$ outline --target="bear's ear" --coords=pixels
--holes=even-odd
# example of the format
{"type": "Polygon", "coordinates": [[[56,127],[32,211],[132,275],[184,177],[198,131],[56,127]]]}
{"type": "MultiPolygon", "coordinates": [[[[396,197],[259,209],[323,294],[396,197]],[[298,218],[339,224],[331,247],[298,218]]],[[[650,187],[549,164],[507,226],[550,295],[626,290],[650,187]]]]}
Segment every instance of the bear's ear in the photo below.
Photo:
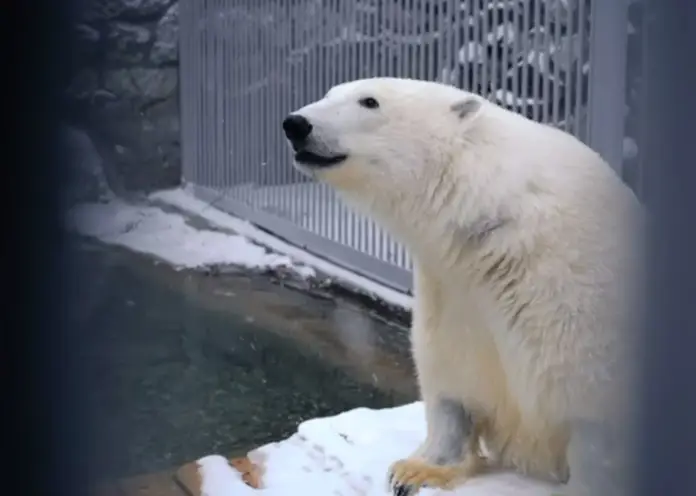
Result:
{"type": "Polygon", "coordinates": [[[459,119],[467,119],[473,116],[478,112],[481,107],[481,102],[475,98],[469,97],[455,103],[450,107],[451,111],[455,113],[459,119]]]}

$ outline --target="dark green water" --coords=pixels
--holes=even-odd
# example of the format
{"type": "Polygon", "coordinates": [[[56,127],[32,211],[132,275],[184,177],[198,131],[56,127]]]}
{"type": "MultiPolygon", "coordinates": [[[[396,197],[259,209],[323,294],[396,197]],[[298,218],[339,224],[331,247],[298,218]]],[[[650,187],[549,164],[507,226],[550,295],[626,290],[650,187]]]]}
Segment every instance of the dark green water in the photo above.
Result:
{"type": "Polygon", "coordinates": [[[344,302],[317,298],[274,285],[262,277],[239,274],[213,278],[189,271],[178,272],[149,258],[84,240],[75,241],[80,266],[75,279],[78,291],[74,324],[85,344],[85,360],[88,367],[89,403],[95,435],[93,442],[101,477],[119,477],[168,469],[209,454],[233,455],[292,434],[300,421],[361,406],[388,407],[415,399],[406,333],[344,302]]]}

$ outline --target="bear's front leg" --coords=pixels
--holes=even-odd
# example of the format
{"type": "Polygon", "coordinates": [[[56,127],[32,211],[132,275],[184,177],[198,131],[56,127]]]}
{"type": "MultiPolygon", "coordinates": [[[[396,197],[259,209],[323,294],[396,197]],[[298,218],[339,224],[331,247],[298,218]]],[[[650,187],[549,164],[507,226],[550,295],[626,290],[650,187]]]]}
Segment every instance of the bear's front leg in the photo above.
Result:
{"type": "Polygon", "coordinates": [[[480,437],[486,424],[474,420],[459,402],[441,398],[425,400],[428,435],[424,443],[408,458],[394,462],[389,470],[389,488],[394,496],[414,496],[423,487],[449,489],[471,477],[481,473],[486,469],[486,462],[479,453],[480,437]]]}

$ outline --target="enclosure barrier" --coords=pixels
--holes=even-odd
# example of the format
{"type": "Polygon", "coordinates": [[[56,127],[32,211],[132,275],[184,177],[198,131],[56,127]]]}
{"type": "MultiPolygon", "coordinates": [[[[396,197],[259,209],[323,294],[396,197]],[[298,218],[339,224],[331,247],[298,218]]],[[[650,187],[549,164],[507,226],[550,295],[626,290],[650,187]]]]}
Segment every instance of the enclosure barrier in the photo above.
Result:
{"type": "Polygon", "coordinates": [[[181,90],[183,179],[200,198],[335,263],[401,291],[411,290],[411,263],[405,249],[371,221],[342,205],[328,187],[311,181],[292,168],[292,156],[282,134],[281,121],[292,110],[323,96],[332,85],[349,80],[375,76],[391,76],[435,80],[467,89],[533,119],[565,129],[593,147],[615,167],[620,168],[624,153],[625,82],[628,1],[620,0],[181,0],[181,90]]]}

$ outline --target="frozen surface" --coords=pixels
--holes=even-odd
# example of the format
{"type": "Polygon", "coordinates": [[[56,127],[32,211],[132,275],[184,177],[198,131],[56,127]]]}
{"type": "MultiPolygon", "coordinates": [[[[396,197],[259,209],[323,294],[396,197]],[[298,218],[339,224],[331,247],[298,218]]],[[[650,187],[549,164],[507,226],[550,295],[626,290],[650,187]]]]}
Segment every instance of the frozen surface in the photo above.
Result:
{"type": "Polygon", "coordinates": [[[153,255],[179,268],[192,268],[218,264],[229,264],[251,268],[271,268],[284,267],[291,268],[304,277],[314,276],[314,269],[295,263],[289,256],[272,253],[265,248],[253,243],[243,236],[237,234],[193,227],[188,223],[186,218],[179,214],[167,212],[155,206],[131,204],[118,199],[114,199],[103,203],[85,203],[73,207],[68,214],[68,227],[81,234],[96,238],[106,243],[123,246],[132,250],[153,255]]]}
{"type": "MultiPolygon", "coordinates": [[[[259,493],[270,496],[306,496],[347,495],[388,496],[385,479],[389,464],[413,451],[425,435],[425,422],[422,403],[418,402],[397,408],[374,410],[359,408],[335,416],[307,421],[300,425],[296,434],[284,441],[267,445],[249,453],[249,459],[263,469],[263,489],[251,489],[242,481],[239,473],[221,456],[209,456],[198,460],[203,496],[252,496],[259,493]]],[[[510,473],[497,473],[474,478],[453,491],[423,489],[419,494],[423,496],[447,495],[472,496],[548,496],[559,488],[510,473]]]]}

